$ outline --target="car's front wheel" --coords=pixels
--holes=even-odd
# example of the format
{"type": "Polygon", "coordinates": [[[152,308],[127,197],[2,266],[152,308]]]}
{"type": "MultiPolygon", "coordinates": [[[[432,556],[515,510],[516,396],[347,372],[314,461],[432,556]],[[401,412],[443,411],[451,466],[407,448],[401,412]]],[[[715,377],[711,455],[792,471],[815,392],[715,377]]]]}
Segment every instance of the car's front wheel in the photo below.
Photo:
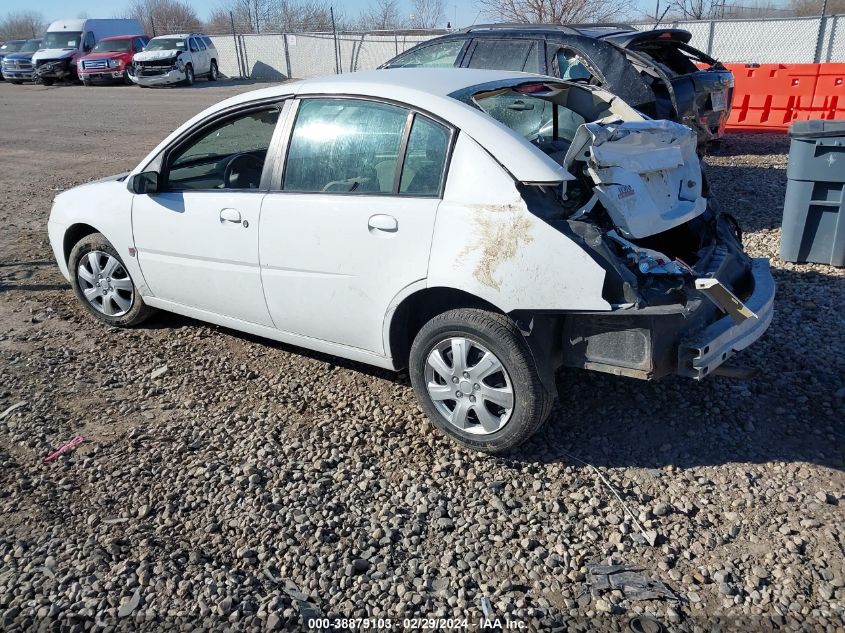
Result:
{"type": "Polygon", "coordinates": [[[99,320],[112,326],[129,327],[139,324],[151,315],[154,310],[145,304],[122,260],[110,242],[101,233],[93,233],[81,239],[72,249],[68,263],[74,292],[83,305],[99,320]]]}
{"type": "Polygon", "coordinates": [[[184,85],[188,86],[192,86],[194,82],[194,72],[193,68],[191,64],[187,64],[185,68],[185,74],[184,85]]]}
{"type": "Polygon", "coordinates": [[[218,66],[216,61],[211,61],[210,71],[208,77],[209,81],[217,81],[219,74],[218,66]]]}
{"type": "Polygon", "coordinates": [[[554,398],[542,385],[532,355],[517,327],[507,316],[479,309],[458,309],[443,313],[433,318],[422,327],[412,345],[409,362],[409,371],[412,384],[424,410],[437,427],[464,446],[491,453],[503,452],[518,446],[537,431],[548,416],[554,398]]]}

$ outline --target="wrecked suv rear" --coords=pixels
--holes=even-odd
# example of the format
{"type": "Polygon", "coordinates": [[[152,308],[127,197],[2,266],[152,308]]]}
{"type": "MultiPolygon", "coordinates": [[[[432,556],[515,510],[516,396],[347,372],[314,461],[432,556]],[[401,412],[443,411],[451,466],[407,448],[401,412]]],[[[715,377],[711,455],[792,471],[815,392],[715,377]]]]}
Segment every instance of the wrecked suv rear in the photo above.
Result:
{"type": "Polygon", "coordinates": [[[585,86],[553,82],[512,85],[489,84],[453,96],[480,109],[517,132],[567,170],[561,185],[522,183],[517,186],[528,211],[580,246],[606,272],[601,293],[610,309],[594,310],[517,309],[511,315],[520,325],[550,386],[558,366],[577,367],[652,380],[673,373],[699,380],[712,373],[732,355],[758,339],[768,327],[773,313],[774,286],[767,259],[752,259],[743,251],[739,224],[728,212],[719,210],[709,191],[696,151],[696,133],[672,121],[648,121],[611,94],[585,86]]]}

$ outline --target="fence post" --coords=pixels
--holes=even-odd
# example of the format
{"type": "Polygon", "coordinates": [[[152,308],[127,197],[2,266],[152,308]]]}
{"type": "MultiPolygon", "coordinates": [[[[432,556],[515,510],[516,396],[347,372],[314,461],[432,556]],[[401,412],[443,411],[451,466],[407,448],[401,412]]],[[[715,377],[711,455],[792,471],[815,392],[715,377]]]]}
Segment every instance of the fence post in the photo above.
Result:
{"type": "Polygon", "coordinates": [[[715,20],[710,20],[709,24],[709,28],[707,48],[706,53],[707,51],[708,56],[712,56],[713,46],[715,34],[715,20]]]}
{"type": "Polygon", "coordinates": [[[289,50],[288,33],[283,33],[284,51],[287,71],[287,75],[288,79],[292,79],[292,70],[290,54],[289,50]]]}
{"type": "Polygon", "coordinates": [[[335,58],[336,74],[340,74],[340,62],[338,44],[337,33],[333,10],[333,7],[330,7],[330,12],[332,27],[334,47],[335,58]]]}
{"type": "Polygon", "coordinates": [[[822,63],[822,56],[824,37],[826,31],[827,17],[823,15],[819,17],[817,40],[814,58],[814,63],[822,63]]]}
{"type": "Polygon", "coordinates": [[[234,21],[233,14],[230,10],[230,19],[232,31],[233,38],[233,42],[235,49],[236,58],[236,62],[238,66],[238,73],[241,78],[243,77],[241,61],[239,52],[238,48],[238,44],[234,21]]]}

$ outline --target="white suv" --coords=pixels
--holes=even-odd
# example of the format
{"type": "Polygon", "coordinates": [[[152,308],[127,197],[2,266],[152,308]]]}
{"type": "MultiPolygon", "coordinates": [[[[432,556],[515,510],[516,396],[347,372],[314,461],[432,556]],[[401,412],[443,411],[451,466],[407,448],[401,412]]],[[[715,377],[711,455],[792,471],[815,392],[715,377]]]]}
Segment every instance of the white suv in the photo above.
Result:
{"type": "Polygon", "coordinates": [[[196,77],[206,77],[211,81],[216,81],[219,75],[218,54],[210,38],[198,33],[157,36],[148,42],[143,51],[135,54],[129,76],[132,81],[142,87],[177,84],[192,85],[196,77]]]}
{"type": "Polygon", "coordinates": [[[509,450],[530,436],[544,420],[556,395],[555,370],[565,365],[648,379],[676,372],[699,380],[761,336],[772,318],[774,287],[767,260],[749,258],[742,250],[738,226],[732,217],[715,209],[704,191],[694,132],[678,123],[646,120],[617,97],[591,86],[523,73],[459,69],[399,69],[341,75],[282,85],[236,96],[202,112],[170,135],[129,174],[75,188],[56,196],[49,223],[49,238],[60,268],[88,312],[113,327],[139,324],[155,307],[317,351],[392,369],[407,367],[422,406],[437,426],[464,445],[492,452],[509,450]]]}

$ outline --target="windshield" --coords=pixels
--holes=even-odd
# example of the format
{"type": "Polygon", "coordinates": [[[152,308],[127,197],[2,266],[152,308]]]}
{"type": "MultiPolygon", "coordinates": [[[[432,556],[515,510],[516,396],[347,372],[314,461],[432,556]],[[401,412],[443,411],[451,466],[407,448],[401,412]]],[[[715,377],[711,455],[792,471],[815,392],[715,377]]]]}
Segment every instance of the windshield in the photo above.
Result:
{"type": "Polygon", "coordinates": [[[117,40],[101,40],[94,48],[92,52],[129,52],[130,48],[131,40],[127,39],[121,39],[117,40]]]}
{"type": "Polygon", "coordinates": [[[33,52],[37,51],[40,47],[41,41],[40,39],[32,39],[28,40],[21,50],[21,52],[33,52]]]}
{"type": "Polygon", "coordinates": [[[571,142],[578,127],[586,122],[584,117],[574,111],[563,106],[554,104],[550,99],[558,95],[553,94],[541,97],[513,89],[503,89],[475,95],[474,102],[489,115],[521,135],[533,143],[541,146],[561,140],[571,142]]]}
{"type": "Polygon", "coordinates": [[[42,48],[47,49],[75,49],[79,47],[82,34],[81,32],[64,32],[50,32],[46,33],[42,41],[42,48]]]}
{"type": "Polygon", "coordinates": [[[184,38],[172,38],[164,37],[162,38],[155,38],[149,41],[144,50],[144,52],[162,50],[177,50],[182,51],[186,50],[186,43],[184,38]]]}
{"type": "Polygon", "coordinates": [[[5,53],[18,52],[24,44],[24,39],[19,41],[11,41],[4,44],[0,47],[0,52],[5,53]]]}

